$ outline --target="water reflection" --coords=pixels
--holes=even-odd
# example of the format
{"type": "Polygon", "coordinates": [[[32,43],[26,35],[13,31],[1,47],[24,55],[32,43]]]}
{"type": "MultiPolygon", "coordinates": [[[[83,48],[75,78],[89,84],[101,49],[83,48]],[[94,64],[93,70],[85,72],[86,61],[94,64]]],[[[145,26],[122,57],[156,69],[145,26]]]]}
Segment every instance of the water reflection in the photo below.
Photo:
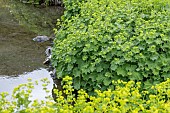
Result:
{"type": "Polygon", "coordinates": [[[48,89],[52,89],[53,87],[52,82],[53,82],[51,78],[50,77],[49,72],[45,69],[38,69],[40,70],[35,70],[35,71],[23,74],[16,77],[10,77],[8,76],[0,77],[0,93],[3,92],[9,92],[7,93],[11,94],[14,88],[20,84],[26,83],[28,82],[27,80],[28,78],[32,78],[33,82],[37,80],[40,83],[37,85],[35,85],[35,87],[32,93],[32,97],[30,97],[31,100],[35,100],[36,99],[41,100],[45,100],[45,95],[46,95],[45,91],[41,90],[43,89],[42,85],[40,81],[43,78],[48,78],[51,84],[50,83],[47,87],[48,89]]]}
{"type": "Polygon", "coordinates": [[[62,16],[60,15],[63,15],[64,8],[62,7],[51,6],[49,7],[36,7],[33,5],[28,4],[24,4],[20,2],[13,1],[9,6],[11,15],[14,15],[15,19],[19,21],[19,23],[27,28],[32,31],[40,35],[45,35],[49,36],[52,35],[53,31],[52,29],[55,27],[56,27],[56,20],[62,16]]]}

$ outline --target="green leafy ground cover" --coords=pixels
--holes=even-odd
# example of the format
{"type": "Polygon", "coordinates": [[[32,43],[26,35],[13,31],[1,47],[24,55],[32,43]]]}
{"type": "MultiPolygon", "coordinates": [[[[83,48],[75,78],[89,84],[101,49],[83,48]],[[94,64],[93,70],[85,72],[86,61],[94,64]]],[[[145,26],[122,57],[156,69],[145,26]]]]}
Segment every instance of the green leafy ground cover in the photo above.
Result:
{"type": "MultiPolygon", "coordinates": [[[[124,82],[120,80],[118,81],[111,81],[115,84],[117,84],[115,90],[111,90],[109,89],[105,91],[95,90],[95,92],[97,96],[91,96],[87,94],[87,92],[82,89],[78,91],[78,95],[76,98],[73,92],[74,90],[72,84],[72,78],[68,76],[66,76],[63,80],[63,85],[64,91],[62,92],[56,89],[54,92],[56,93],[57,97],[56,102],[55,102],[49,97],[48,96],[46,101],[41,101],[35,100],[31,102],[29,99],[32,90],[34,86],[32,82],[26,83],[28,84],[23,84],[15,88],[13,92],[13,97],[9,102],[6,98],[7,94],[5,93],[1,93],[0,96],[0,113],[56,113],[170,113],[170,79],[157,85],[152,87],[152,89],[157,93],[153,94],[148,94],[148,91],[143,90],[142,92],[139,91],[140,87],[140,82],[135,83],[134,81],[124,82]],[[63,92],[67,95],[66,98],[62,95],[63,92]],[[144,97],[148,97],[147,99],[144,97]],[[87,98],[89,99],[87,102],[87,98]]],[[[42,80],[44,83],[43,85],[46,92],[50,92],[44,87],[48,84],[48,80],[44,79],[42,80]]]]}
{"type": "MultiPolygon", "coordinates": [[[[106,0],[74,0],[76,4],[73,2],[65,0],[66,11],[62,19],[63,22],[59,31],[56,30],[56,37],[53,52],[53,64],[57,70],[57,77],[63,79],[63,92],[56,89],[53,91],[57,94],[56,103],[49,96],[47,101],[41,101],[35,100],[31,102],[29,99],[31,92],[34,86],[32,82],[21,85],[14,89],[11,101],[7,101],[7,93],[0,93],[0,113],[9,113],[13,112],[20,113],[71,113],[75,112],[82,113],[151,113],[170,113],[170,89],[169,68],[170,61],[169,57],[170,19],[170,5],[168,0],[161,1],[157,0],[106,0]],[[78,96],[73,93],[75,89],[78,90],[78,96]],[[73,10],[75,5],[78,9],[73,10]],[[66,93],[66,98],[62,95],[66,93]],[[70,12],[66,12],[68,8],[70,12]],[[72,11],[76,13],[71,14],[72,11]],[[90,94],[92,93],[96,95],[96,96],[90,94]]],[[[48,94],[49,90],[44,87],[49,83],[44,78],[43,83],[44,89],[48,94]]]]}
{"type": "Polygon", "coordinates": [[[95,89],[105,90],[112,87],[110,85],[112,81],[120,79],[126,81],[134,80],[135,81],[141,81],[143,89],[147,89],[154,85],[163,81],[170,77],[170,29],[170,5],[169,0],[165,0],[161,1],[157,0],[96,0],[76,0],[75,4],[66,0],[65,0],[66,6],[66,10],[62,20],[63,22],[60,30],[56,30],[56,37],[53,52],[53,64],[57,71],[57,77],[62,79],[66,75],[73,77],[73,85],[75,89],[84,89],[90,93],[93,93],[95,89]]]}

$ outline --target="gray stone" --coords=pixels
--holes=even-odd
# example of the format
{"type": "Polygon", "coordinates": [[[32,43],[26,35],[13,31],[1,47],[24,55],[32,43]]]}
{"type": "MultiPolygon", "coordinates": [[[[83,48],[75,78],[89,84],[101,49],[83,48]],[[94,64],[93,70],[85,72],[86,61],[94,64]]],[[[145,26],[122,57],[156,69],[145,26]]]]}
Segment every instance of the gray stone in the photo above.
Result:
{"type": "Polygon", "coordinates": [[[45,51],[47,57],[43,63],[45,65],[50,65],[51,63],[52,51],[52,47],[50,46],[49,45],[45,51]]]}
{"type": "Polygon", "coordinates": [[[52,47],[50,46],[49,45],[45,51],[47,57],[49,57],[52,53],[52,47]]]}
{"type": "Polygon", "coordinates": [[[50,38],[46,36],[38,36],[34,38],[33,37],[33,41],[40,42],[44,42],[49,40],[50,38]]]}

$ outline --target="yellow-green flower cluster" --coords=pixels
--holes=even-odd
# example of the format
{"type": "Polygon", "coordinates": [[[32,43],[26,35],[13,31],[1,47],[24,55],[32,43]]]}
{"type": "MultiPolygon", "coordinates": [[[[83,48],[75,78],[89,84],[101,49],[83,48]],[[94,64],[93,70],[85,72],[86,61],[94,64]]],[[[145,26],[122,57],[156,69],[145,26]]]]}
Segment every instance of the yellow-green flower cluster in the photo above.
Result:
{"type": "Polygon", "coordinates": [[[117,84],[115,88],[115,90],[108,89],[104,91],[96,90],[95,89],[96,96],[89,96],[83,89],[79,90],[78,89],[78,94],[76,97],[73,93],[74,90],[72,86],[72,78],[68,76],[67,76],[63,79],[64,81],[63,92],[58,90],[58,89],[55,90],[56,96],[57,94],[56,102],[48,98],[48,100],[46,101],[41,101],[35,100],[31,102],[27,101],[29,100],[30,92],[27,92],[31,84],[31,89],[32,87],[31,81],[27,84],[21,85],[14,89],[13,95],[13,99],[9,102],[6,98],[8,94],[6,93],[1,93],[0,96],[0,113],[11,113],[15,112],[24,113],[77,113],[170,113],[170,99],[169,95],[170,91],[170,79],[157,85],[152,87],[153,93],[148,93],[150,92],[144,90],[140,91],[141,84],[140,82],[136,83],[133,81],[125,82],[120,80],[112,82],[117,84]],[[65,96],[63,96],[63,93],[66,93],[65,96]]]}

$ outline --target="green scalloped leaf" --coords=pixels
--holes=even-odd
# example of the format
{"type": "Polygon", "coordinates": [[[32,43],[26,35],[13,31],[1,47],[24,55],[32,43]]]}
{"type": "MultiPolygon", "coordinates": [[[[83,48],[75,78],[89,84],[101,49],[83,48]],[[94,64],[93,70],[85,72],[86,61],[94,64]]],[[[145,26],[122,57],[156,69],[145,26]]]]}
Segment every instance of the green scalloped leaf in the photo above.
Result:
{"type": "Polygon", "coordinates": [[[103,69],[102,65],[98,65],[96,68],[97,73],[98,72],[101,72],[103,69]]]}
{"type": "Polygon", "coordinates": [[[78,77],[80,77],[81,73],[79,69],[78,68],[74,68],[73,71],[73,76],[78,77]]]}
{"type": "Polygon", "coordinates": [[[93,83],[95,80],[96,82],[97,73],[91,73],[93,74],[88,74],[89,76],[89,78],[91,78],[93,83]]]}
{"type": "Polygon", "coordinates": [[[71,71],[73,69],[73,65],[72,64],[68,64],[67,69],[69,71],[71,71]]]}
{"type": "Polygon", "coordinates": [[[125,69],[121,67],[118,67],[116,70],[116,71],[118,75],[122,75],[123,77],[127,75],[127,73],[125,69]]]}
{"type": "Polygon", "coordinates": [[[115,61],[112,61],[111,64],[110,69],[114,71],[117,69],[118,65],[113,62],[115,61]]]}
{"type": "Polygon", "coordinates": [[[105,75],[105,77],[111,77],[113,75],[109,72],[106,72],[105,75]]]}
{"type": "Polygon", "coordinates": [[[165,73],[161,76],[165,78],[164,79],[170,78],[170,73],[165,73]]]}
{"type": "Polygon", "coordinates": [[[79,77],[75,77],[73,80],[73,84],[74,88],[78,90],[78,88],[79,90],[81,85],[80,82],[80,78],[79,77]]]}
{"type": "Polygon", "coordinates": [[[139,72],[132,72],[132,75],[129,76],[130,80],[137,80],[138,81],[143,79],[142,73],[141,75],[139,72]]]}
{"type": "Polygon", "coordinates": [[[107,77],[106,79],[105,77],[103,82],[105,86],[108,86],[112,83],[112,79],[107,77]]]}
{"type": "Polygon", "coordinates": [[[144,82],[144,89],[148,89],[152,87],[153,84],[152,84],[151,80],[148,80],[144,82]]]}
{"type": "Polygon", "coordinates": [[[104,74],[98,73],[96,78],[97,82],[102,82],[104,80],[105,76],[103,75],[104,74]]]}

